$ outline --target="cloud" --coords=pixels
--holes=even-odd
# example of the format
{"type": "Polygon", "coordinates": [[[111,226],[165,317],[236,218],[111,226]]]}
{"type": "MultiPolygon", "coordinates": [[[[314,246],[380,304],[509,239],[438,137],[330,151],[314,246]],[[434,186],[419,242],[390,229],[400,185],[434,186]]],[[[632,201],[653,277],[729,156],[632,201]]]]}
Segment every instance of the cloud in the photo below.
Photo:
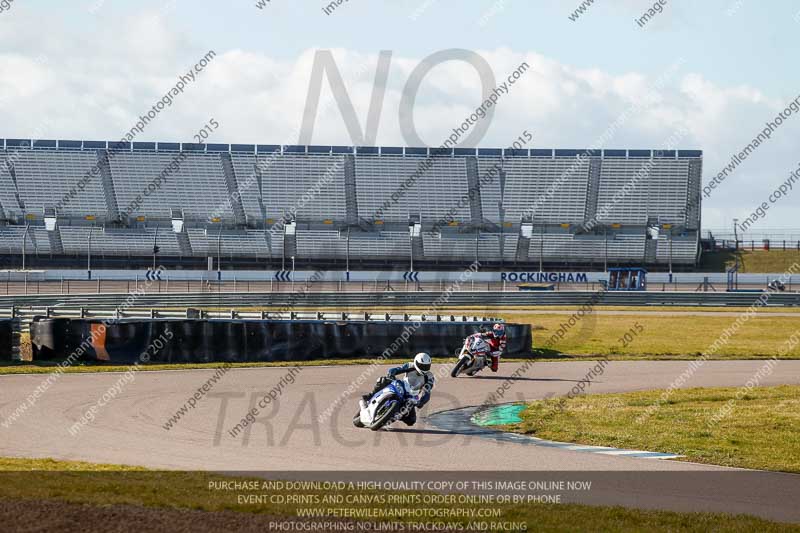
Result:
{"type": "MultiPolygon", "coordinates": [[[[657,148],[678,127],[689,129],[681,148],[702,148],[706,154],[704,182],[719,171],[734,153],[738,153],[787,102],[788,95],[768,95],[751,85],[721,86],[676,60],[677,68],[664,80],[636,72],[610,73],[597,68],[578,68],[535,52],[501,48],[478,51],[492,66],[498,85],[524,61],[531,67],[501,98],[482,146],[506,146],[524,130],[532,132],[536,147],[589,148],[623,112],[630,115],[603,147],[657,148]]],[[[36,20],[35,13],[18,10],[13,28],[0,30],[0,69],[7,74],[0,79],[0,107],[7,136],[64,138],[117,139],[209,50],[170,30],[159,11],[141,11],[127,18],[104,18],[104,6],[97,9],[97,26],[82,29],[88,33],[97,31],[100,38],[88,39],[74,27],[36,20]]],[[[221,125],[213,140],[223,142],[296,143],[316,49],[308,49],[292,59],[244,49],[219,50],[211,65],[146,129],[142,139],[188,141],[213,116],[221,125]]],[[[800,131],[800,118],[791,119],[735,172],[706,204],[704,226],[727,227],[734,216],[742,217],[796,167],[798,157],[792,142],[800,131]]],[[[414,118],[420,136],[431,145],[440,144],[481,102],[480,79],[472,65],[452,60],[433,69],[420,86],[414,118]]],[[[400,101],[409,75],[422,59],[394,52],[382,110],[377,143],[385,145],[405,145],[398,118],[400,101]]],[[[337,48],[332,51],[347,83],[347,89],[363,129],[371,97],[378,55],[337,48]]],[[[348,144],[352,143],[326,79],[312,142],[320,144],[348,144]]],[[[770,212],[768,226],[795,224],[791,198],[770,212]]]]}

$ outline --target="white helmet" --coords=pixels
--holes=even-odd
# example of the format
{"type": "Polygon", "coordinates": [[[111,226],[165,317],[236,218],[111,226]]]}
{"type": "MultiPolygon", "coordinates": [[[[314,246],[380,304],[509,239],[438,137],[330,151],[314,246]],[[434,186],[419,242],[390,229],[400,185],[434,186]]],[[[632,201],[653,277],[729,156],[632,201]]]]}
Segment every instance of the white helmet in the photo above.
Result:
{"type": "Polygon", "coordinates": [[[415,370],[421,374],[425,372],[430,370],[431,366],[431,358],[429,354],[424,352],[421,352],[415,355],[413,363],[415,370]]]}

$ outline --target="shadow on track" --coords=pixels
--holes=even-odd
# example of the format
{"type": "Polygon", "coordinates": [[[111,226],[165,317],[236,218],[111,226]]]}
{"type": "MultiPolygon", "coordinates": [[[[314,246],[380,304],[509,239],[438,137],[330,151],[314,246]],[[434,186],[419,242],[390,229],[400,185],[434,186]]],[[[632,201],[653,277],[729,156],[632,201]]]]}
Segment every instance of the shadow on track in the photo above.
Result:
{"type": "Polygon", "coordinates": [[[499,375],[478,375],[470,377],[471,379],[484,380],[500,380],[521,381],[544,382],[572,382],[579,383],[581,380],[577,380],[554,378],[540,378],[518,377],[499,375]]]}
{"type": "Polygon", "coordinates": [[[388,427],[383,430],[392,433],[424,434],[429,435],[478,435],[485,434],[487,435],[496,433],[497,431],[480,429],[466,429],[462,431],[458,430],[448,430],[421,428],[413,429],[415,428],[388,427]]]}

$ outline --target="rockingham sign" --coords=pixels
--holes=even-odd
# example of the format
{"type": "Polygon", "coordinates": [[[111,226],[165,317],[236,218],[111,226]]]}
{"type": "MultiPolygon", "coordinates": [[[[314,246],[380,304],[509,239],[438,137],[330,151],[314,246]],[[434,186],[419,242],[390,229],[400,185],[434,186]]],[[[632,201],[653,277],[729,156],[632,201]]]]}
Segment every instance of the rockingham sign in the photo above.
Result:
{"type": "Polygon", "coordinates": [[[553,283],[578,283],[597,282],[608,277],[604,274],[597,276],[598,273],[560,272],[500,272],[500,281],[513,282],[553,283]],[[595,279],[589,279],[591,273],[595,279]]]}
{"type": "MultiPolygon", "coordinates": [[[[302,282],[338,282],[343,281],[372,283],[377,282],[414,282],[427,283],[453,281],[457,280],[461,273],[457,271],[353,271],[349,272],[337,271],[316,272],[303,270],[257,271],[244,270],[234,271],[220,271],[220,280],[241,282],[254,281],[281,283],[302,282]]],[[[608,274],[604,272],[507,272],[486,271],[473,273],[469,282],[548,283],[597,283],[608,280],[608,274]]],[[[8,281],[45,281],[86,280],[86,272],[81,270],[45,270],[21,272],[22,271],[0,270],[0,283],[8,281]]],[[[156,281],[153,271],[121,270],[92,270],[92,280],[101,280],[156,281]]],[[[217,280],[217,272],[196,270],[160,270],[157,281],[192,281],[217,280]]],[[[726,274],[721,274],[723,280],[726,274]]]]}

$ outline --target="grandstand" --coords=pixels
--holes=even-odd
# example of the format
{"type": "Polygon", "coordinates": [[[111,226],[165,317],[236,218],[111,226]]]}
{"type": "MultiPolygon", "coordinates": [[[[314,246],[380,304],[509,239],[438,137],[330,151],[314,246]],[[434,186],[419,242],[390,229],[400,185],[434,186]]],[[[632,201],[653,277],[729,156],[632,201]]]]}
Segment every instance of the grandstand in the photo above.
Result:
{"type": "Polygon", "coordinates": [[[694,266],[699,258],[701,151],[691,150],[594,150],[303,146],[0,139],[0,254],[11,264],[24,252],[32,263],[67,265],[90,252],[98,261],[135,266],[152,261],[155,247],[162,264],[204,265],[207,257],[224,257],[229,264],[283,267],[292,256],[301,265],[365,267],[392,265],[407,268],[448,268],[478,260],[487,268],[539,266],[579,269],[602,265],[694,266]]]}

